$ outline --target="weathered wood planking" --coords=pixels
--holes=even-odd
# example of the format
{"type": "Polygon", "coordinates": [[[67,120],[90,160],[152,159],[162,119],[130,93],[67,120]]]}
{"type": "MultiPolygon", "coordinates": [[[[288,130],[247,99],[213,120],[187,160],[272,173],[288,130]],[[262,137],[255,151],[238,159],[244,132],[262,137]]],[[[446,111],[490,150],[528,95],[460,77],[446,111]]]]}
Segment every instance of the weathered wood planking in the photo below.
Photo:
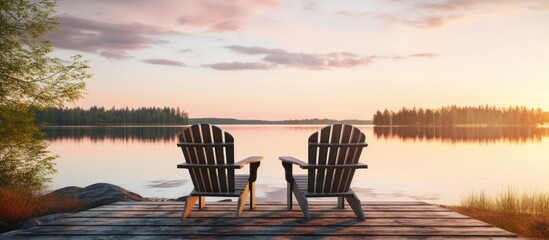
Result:
{"type": "Polygon", "coordinates": [[[269,238],[299,238],[310,239],[322,237],[327,238],[368,238],[385,239],[454,238],[480,238],[503,239],[516,238],[516,235],[440,207],[420,202],[362,202],[367,221],[357,220],[352,210],[334,208],[338,203],[311,202],[310,207],[315,209],[312,220],[306,222],[300,209],[286,210],[284,203],[257,204],[256,209],[244,211],[239,219],[234,219],[234,211],[227,211],[236,204],[231,202],[217,203],[208,203],[205,209],[200,210],[196,209],[183,222],[179,217],[183,204],[178,202],[120,202],[73,214],[68,217],[54,221],[44,225],[21,232],[14,239],[161,239],[210,238],[231,238],[246,239],[269,238]]]}

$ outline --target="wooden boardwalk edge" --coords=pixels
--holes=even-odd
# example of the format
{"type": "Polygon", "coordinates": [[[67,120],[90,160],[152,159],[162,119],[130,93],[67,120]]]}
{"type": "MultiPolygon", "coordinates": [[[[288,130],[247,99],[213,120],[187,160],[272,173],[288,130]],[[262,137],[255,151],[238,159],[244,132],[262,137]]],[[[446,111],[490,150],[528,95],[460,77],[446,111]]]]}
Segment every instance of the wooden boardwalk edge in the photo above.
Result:
{"type": "Polygon", "coordinates": [[[203,210],[193,209],[188,219],[180,220],[183,203],[179,202],[119,202],[74,214],[41,226],[22,231],[13,237],[16,239],[26,239],[30,238],[45,239],[88,239],[99,238],[103,239],[116,238],[150,238],[161,237],[165,238],[236,237],[250,238],[295,237],[347,237],[351,238],[367,237],[396,238],[400,237],[413,238],[431,237],[440,238],[516,238],[516,235],[485,223],[437,206],[421,202],[362,202],[367,221],[358,221],[349,207],[342,209],[335,208],[336,203],[322,202],[313,202],[309,205],[313,220],[307,222],[303,219],[303,215],[298,206],[291,210],[286,210],[283,203],[257,204],[254,210],[245,209],[240,219],[234,219],[235,203],[208,203],[203,210]]]}

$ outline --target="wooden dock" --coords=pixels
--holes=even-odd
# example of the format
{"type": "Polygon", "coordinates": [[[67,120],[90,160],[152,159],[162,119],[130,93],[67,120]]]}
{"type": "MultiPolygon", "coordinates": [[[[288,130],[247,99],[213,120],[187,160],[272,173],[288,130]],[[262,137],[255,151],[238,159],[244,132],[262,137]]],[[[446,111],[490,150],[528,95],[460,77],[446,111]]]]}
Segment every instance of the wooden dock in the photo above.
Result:
{"type": "Polygon", "coordinates": [[[516,235],[471,218],[437,206],[421,202],[362,202],[367,221],[357,221],[355,215],[347,205],[344,210],[335,208],[336,203],[318,202],[310,202],[312,220],[305,223],[302,213],[296,203],[293,210],[287,210],[284,203],[259,203],[254,210],[245,209],[240,219],[234,219],[234,212],[236,207],[234,202],[208,203],[204,210],[193,209],[189,218],[183,221],[179,218],[183,206],[183,202],[120,202],[73,214],[47,224],[20,232],[14,239],[142,239],[232,238],[239,239],[275,238],[279,239],[298,238],[377,238],[387,239],[450,238],[503,239],[516,238],[516,235]]]}

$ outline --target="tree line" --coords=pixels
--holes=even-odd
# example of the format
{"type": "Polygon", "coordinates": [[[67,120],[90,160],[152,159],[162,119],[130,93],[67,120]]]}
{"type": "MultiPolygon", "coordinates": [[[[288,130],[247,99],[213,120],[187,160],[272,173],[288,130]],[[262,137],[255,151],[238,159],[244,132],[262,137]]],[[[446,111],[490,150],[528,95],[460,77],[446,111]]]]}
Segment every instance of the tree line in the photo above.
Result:
{"type": "Polygon", "coordinates": [[[236,124],[259,125],[308,125],[306,124],[315,125],[323,125],[339,123],[344,124],[350,124],[359,125],[372,124],[372,120],[361,120],[351,119],[345,120],[325,119],[327,118],[321,119],[316,118],[312,119],[305,119],[283,120],[252,120],[228,118],[189,118],[189,124],[201,123],[220,124],[229,125],[236,124]]]}
{"type": "Polygon", "coordinates": [[[91,125],[114,124],[188,124],[188,113],[178,107],[176,108],[162,107],[141,107],[136,109],[127,107],[117,109],[113,106],[110,110],[103,107],[92,106],[88,109],[84,109],[79,107],[73,108],[58,108],[36,109],[34,113],[39,124],[60,125],[91,125]]]}
{"type": "Polygon", "coordinates": [[[540,108],[532,109],[517,106],[505,108],[498,108],[494,106],[460,107],[453,105],[436,109],[422,108],[416,109],[402,108],[396,112],[390,111],[386,109],[382,112],[378,110],[373,116],[373,125],[434,125],[439,126],[470,125],[530,125],[543,124],[544,120],[544,114],[540,108]]]}

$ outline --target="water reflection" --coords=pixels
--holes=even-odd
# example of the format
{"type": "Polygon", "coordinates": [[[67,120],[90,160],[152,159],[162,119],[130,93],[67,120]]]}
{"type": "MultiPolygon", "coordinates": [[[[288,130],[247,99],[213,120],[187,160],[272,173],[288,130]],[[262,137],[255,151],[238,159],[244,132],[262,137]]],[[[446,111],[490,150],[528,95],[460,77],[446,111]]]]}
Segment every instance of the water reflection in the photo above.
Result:
{"type": "MultiPolygon", "coordinates": [[[[549,163],[547,159],[549,147],[549,128],[401,128],[382,128],[370,126],[359,126],[366,135],[369,146],[363,153],[361,162],[369,165],[369,169],[355,173],[352,187],[362,200],[416,200],[447,204],[458,203],[461,197],[471,191],[483,190],[496,193],[501,187],[511,184],[520,188],[526,188],[542,192],[549,192],[549,163]]],[[[184,160],[180,148],[176,147],[176,136],[186,126],[136,126],[132,127],[83,127],[45,128],[51,141],[48,149],[61,156],[56,162],[57,174],[53,176],[52,189],[70,186],[85,186],[99,182],[107,182],[118,185],[147,197],[175,198],[188,194],[193,188],[188,171],[175,167],[184,160]]],[[[303,160],[307,159],[308,137],[323,126],[252,126],[222,125],[223,129],[233,135],[235,140],[235,157],[239,160],[249,156],[262,155],[264,159],[258,171],[257,194],[258,201],[284,201],[286,194],[286,184],[283,167],[278,159],[279,156],[293,156],[303,160]]],[[[306,170],[294,168],[294,174],[306,174],[306,170]]],[[[237,174],[247,174],[248,168],[238,170],[237,174]]]]}
{"type": "Polygon", "coordinates": [[[46,134],[47,139],[52,141],[61,140],[74,140],[79,141],[85,139],[91,139],[93,142],[109,140],[116,140],[135,141],[135,140],[147,142],[175,142],[178,133],[182,131],[185,127],[181,126],[145,126],[97,127],[46,127],[42,129],[46,134]]]}
{"type": "Polygon", "coordinates": [[[549,128],[523,127],[380,127],[376,126],[374,129],[374,134],[376,138],[385,138],[383,139],[396,138],[405,141],[436,141],[456,143],[460,142],[489,143],[500,141],[514,143],[537,142],[541,142],[542,137],[549,137],[549,128]]]}

